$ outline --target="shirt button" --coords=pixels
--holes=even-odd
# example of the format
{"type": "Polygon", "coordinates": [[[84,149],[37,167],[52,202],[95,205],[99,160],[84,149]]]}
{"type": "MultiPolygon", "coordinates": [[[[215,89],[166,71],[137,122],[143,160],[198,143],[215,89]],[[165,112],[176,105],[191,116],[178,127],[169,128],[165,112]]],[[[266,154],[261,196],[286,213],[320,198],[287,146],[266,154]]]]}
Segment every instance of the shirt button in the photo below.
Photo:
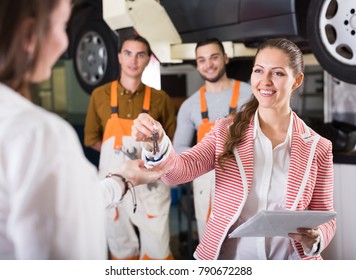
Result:
{"type": "Polygon", "coordinates": [[[130,118],[131,116],[131,114],[127,114],[127,117],[130,118]]]}
{"type": "Polygon", "coordinates": [[[132,100],[130,99],[128,99],[128,101],[130,104],[132,100]]]}

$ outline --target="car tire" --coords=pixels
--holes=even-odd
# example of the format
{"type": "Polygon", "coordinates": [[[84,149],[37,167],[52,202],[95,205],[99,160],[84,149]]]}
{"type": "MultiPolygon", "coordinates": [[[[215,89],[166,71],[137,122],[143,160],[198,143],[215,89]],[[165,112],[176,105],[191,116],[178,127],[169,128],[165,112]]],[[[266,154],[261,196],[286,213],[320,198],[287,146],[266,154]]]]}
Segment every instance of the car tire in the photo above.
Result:
{"type": "Polygon", "coordinates": [[[96,20],[85,24],[80,28],[74,41],[73,52],[73,58],[74,70],[78,81],[81,87],[89,94],[97,87],[101,85],[117,79],[119,72],[119,65],[117,56],[118,50],[117,39],[115,35],[103,20],[96,20]]]}
{"type": "Polygon", "coordinates": [[[308,38],[311,49],[321,66],[334,77],[348,83],[356,84],[356,1],[324,0],[311,0],[307,16],[308,34],[308,38]]]}

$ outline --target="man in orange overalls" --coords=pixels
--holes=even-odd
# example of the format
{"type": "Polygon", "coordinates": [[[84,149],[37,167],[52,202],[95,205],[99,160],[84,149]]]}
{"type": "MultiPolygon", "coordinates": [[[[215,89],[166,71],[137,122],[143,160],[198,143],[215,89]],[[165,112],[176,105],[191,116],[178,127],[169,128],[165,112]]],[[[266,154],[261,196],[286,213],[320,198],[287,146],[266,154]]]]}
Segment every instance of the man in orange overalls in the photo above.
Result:
{"type": "MultiPolygon", "coordinates": [[[[226,54],[222,43],[217,38],[211,38],[198,43],[196,47],[196,57],[197,69],[205,83],[200,89],[183,102],[178,112],[177,121],[177,128],[174,137],[173,144],[176,151],[180,153],[188,149],[195,143],[195,139],[199,142],[210,130],[216,119],[226,117],[234,112],[251,98],[251,90],[250,85],[244,82],[231,79],[227,77],[225,67],[228,62],[228,58],[226,54]]],[[[215,186],[215,172],[212,171],[194,180],[193,183],[193,190],[195,213],[197,222],[199,239],[200,239],[204,231],[207,220],[209,218],[215,186]]]]}
{"type": "MultiPolygon", "coordinates": [[[[133,35],[123,40],[118,56],[121,67],[121,74],[118,80],[96,88],[92,93],[85,122],[85,134],[84,141],[86,145],[100,152],[99,173],[101,177],[105,177],[108,173],[116,170],[124,161],[139,158],[141,154],[141,144],[133,141],[131,137],[131,127],[135,118],[142,112],[148,113],[157,121],[161,122],[168,136],[172,138],[176,127],[175,116],[175,110],[170,98],[164,91],[155,89],[145,85],[141,81],[142,74],[150,59],[151,51],[149,44],[142,36],[133,35]]],[[[169,186],[164,185],[160,180],[153,184],[141,185],[135,188],[137,200],[137,208],[134,212],[134,201],[130,193],[126,194],[118,208],[107,216],[107,234],[108,244],[112,259],[173,259],[169,246],[170,235],[169,230],[169,212],[171,200],[169,186]],[[135,231],[136,226],[139,232],[139,239],[135,231]]]]}

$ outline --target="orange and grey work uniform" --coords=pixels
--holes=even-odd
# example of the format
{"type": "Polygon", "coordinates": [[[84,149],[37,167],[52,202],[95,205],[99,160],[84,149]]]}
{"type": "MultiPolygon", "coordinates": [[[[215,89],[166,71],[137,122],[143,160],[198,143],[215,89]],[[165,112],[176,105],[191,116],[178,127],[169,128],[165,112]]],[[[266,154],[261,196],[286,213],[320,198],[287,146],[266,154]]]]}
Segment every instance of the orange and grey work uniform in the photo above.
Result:
{"type": "MultiPolygon", "coordinates": [[[[251,90],[249,84],[239,81],[234,81],[234,87],[219,93],[213,93],[205,92],[205,87],[203,86],[183,103],[179,109],[177,123],[177,129],[174,136],[173,144],[176,151],[180,153],[187,149],[194,144],[192,139],[196,138],[196,142],[200,142],[203,137],[210,131],[217,118],[225,117],[234,113],[236,109],[248,101],[251,96],[251,90]]],[[[193,193],[194,199],[195,215],[197,222],[199,238],[200,239],[204,231],[207,220],[209,216],[213,200],[215,185],[215,172],[212,171],[197,178],[193,181],[193,193]]]]}
{"type": "MultiPolygon", "coordinates": [[[[97,141],[102,141],[99,165],[99,177],[104,177],[110,172],[115,172],[120,165],[126,160],[141,158],[141,144],[133,141],[131,135],[131,127],[135,118],[142,112],[146,112],[161,123],[168,136],[172,137],[175,129],[175,110],[170,98],[164,91],[160,91],[141,84],[136,92],[132,93],[122,87],[119,83],[115,81],[95,89],[91,97],[85,124],[85,134],[84,141],[86,146],[93,146],[97,141]]],[[[171,200],[169,186],[164,185],[160,180],[152,184],[146,184],[135,187],[137,202],[137,209],[134,214],[132,197],[130,191],[126,194],[117,209],[108,210],[106,229],[109,249],[113,258],[118,259],[171,259],[172,257],[169,245],[170,236],[169,229],[169,212],[171,200]],[[134,225],[139,229],[139,240],[135,232],[134,225]]]]}

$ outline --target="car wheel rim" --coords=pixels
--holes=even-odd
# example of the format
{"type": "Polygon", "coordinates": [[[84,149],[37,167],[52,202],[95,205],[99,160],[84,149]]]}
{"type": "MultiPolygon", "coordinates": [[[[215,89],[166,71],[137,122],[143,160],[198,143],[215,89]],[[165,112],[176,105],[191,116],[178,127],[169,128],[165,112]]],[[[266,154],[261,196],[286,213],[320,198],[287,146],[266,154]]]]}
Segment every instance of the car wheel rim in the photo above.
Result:
{"type": "Polygon", "coordinates": [[[80,76],[87,84],[94,85],[100,82],[104,77],[108,62],[107,49],[102,38],[98,33],[93,31],[89,31],[82,36],[77,47],[77,53],[76,60],[78,73],[80,76]]]}
{"type": "Polygon", "coordinates": [[[319,28],[322,42],[329,54],[334,58],[342,63],[349,65],[356,65],[356,5],[355,1],[345,0],[328,0],[323,3],[321,10],[319,22],[319,28]]]}

